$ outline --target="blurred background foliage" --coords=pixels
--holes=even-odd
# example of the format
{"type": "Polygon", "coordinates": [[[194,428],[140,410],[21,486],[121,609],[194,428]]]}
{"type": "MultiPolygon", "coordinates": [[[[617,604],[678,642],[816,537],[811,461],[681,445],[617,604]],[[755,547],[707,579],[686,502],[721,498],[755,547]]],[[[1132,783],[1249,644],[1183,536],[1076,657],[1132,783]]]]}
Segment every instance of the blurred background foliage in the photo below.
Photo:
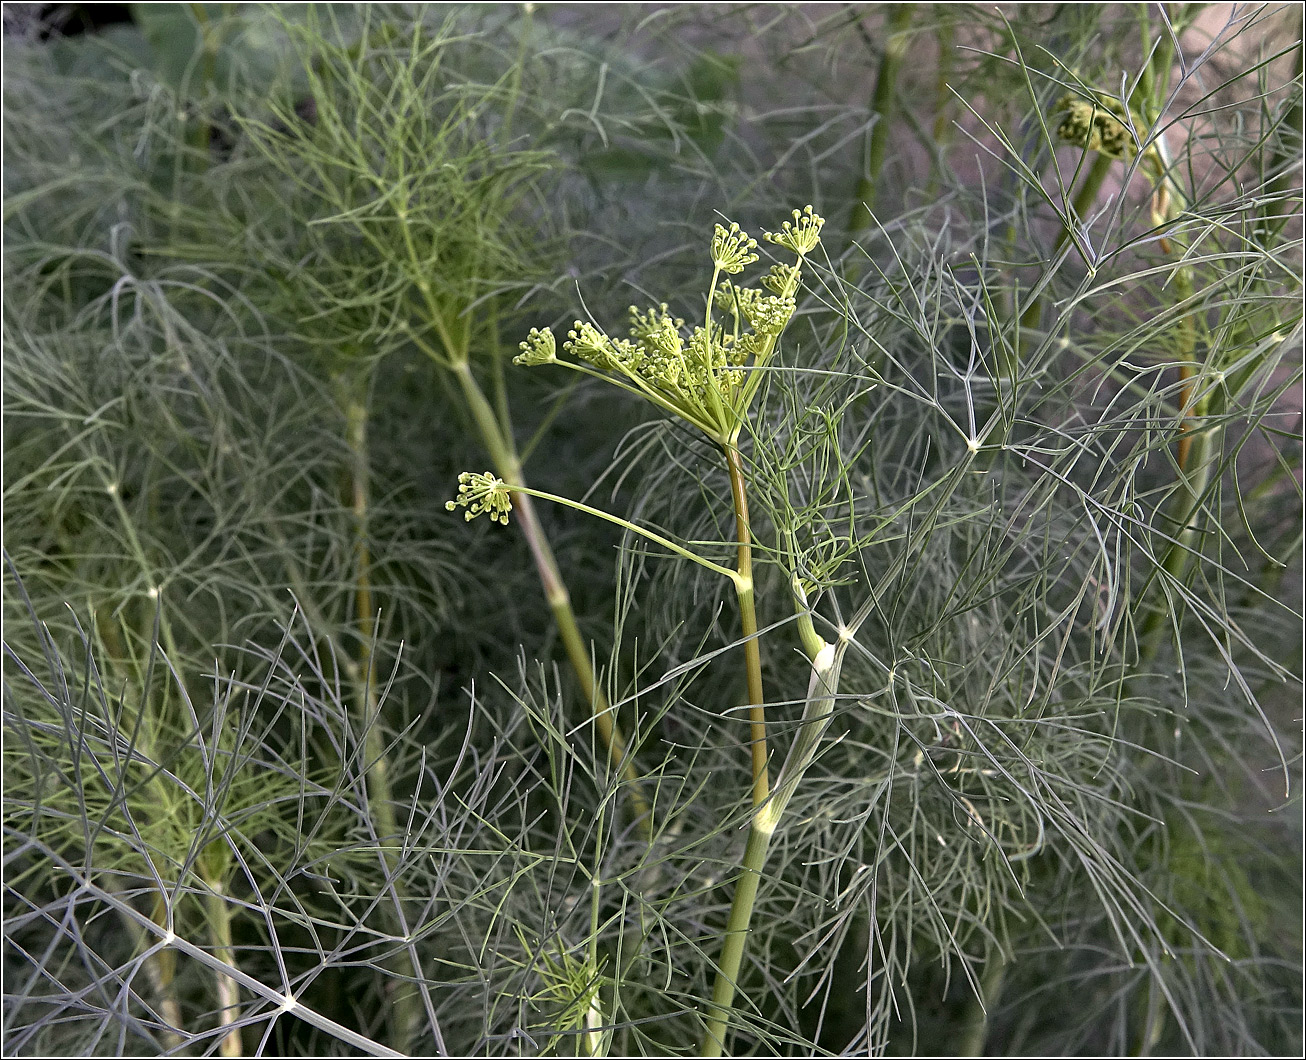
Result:
{"type": "Polygon", "coordinates": [[[752,927],[730,1049],[735,1055],[1295,1055],[1301,1051],[1301,20],[1293,5],[337,5],[139,4],[102,26],[92,5],[6,5],[4,15],[5,1037],[12,1055],[689,1055],[697,1046],[748,809],[734,614],[710,575],[572,510],[546,506],[540,516],[653,807],[649,838],[623,812],[629,785],[607,767],[522,536],[445,512],[459,472],[486,467],[488,444],[456,371],[461,356],[535,484],[708,547],[733,540],[726,476],[700,440],[612,390],[509,364],[528,327],[620,319],[632,301],[700,314],[712,222],[732,219],[756,234],[809,201],[827,218],[824,251],[750,430],[765,668],[777,742],[788,742],[808,684],[787,592],[799,573],[832,623],[873,596],[876,606],[847,661],[835,725],[777,837],[752,927]],[[1128,100],[1131,157],[1113,160],[1057,138],[1062,97],[1128,100]]]}

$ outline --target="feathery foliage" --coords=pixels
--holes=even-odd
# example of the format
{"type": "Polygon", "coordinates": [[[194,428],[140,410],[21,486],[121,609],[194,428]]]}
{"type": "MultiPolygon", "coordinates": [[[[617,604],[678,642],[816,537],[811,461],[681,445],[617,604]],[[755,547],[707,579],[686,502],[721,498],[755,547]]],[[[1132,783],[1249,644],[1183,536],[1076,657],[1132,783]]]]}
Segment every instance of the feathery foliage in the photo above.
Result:
{"type": "Polygon", "coordinates": [[[584,5],[198,5],[138,5],[134,24],[83,36],[46,35],[19,4],[6,9],[4,100],[4,750],[6,1047],[14,1055],[1291,1055],[1301,1050],[1301,349],[1301,21],[1287,6],[680,5],[596,13],[584,5]]]}

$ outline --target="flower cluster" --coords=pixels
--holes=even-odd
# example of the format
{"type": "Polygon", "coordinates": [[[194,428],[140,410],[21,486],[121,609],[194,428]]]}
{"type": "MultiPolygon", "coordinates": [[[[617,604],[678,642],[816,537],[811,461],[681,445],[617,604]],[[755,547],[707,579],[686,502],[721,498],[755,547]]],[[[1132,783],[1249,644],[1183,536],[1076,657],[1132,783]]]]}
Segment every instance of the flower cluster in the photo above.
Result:
{"type": "Polygon", "coordinates": [[[1124,105],[1114,98],[1105,96],[1091,100],[1068,95],[1060,98],[1053,112],[1066,114],[1056,131],[1059,138],[1065,142],[1118,159],[1131,159],[1136,152],[1135,140],[1126,122],[1128,113],[1124,105]]]}
{"type": "Polygon", "coordinates": [[[822,217],[814,213],[812,206],[808,205],[801,211],[795,210],[791,213],[793,220],[783,222],[781,231],[777,233],[767,232],[763,234],[766,241],[787,248],[801,259],[812,252],[820,241],[820,232],[825,222],[822,217]]]}
{"type": "Polygon", "coordinates": [[[715,227],[714,236],[711,247],[711,255],[714,265],[722,271],[732,275],[737,274],[742,271],[744,267],[757,261],[758,257],[753,251],[757,246],[757,242],[742,231],[737,223],[732,223],[728,230],[718,223],[715,227]]]}
{"type": "Polygon", "coordinates": [[[508,525],[508,516],[512,509],[511,497],[508,485],[489,471],[483,474],[463,472],[459,477],[458,497],[445,503],[446,510],[453,511],[460,507],[468,508],[464,516],[467,522],[484,513],[488,513],[493,521],[497,521],[504,525],[508,525]]]}
{"type": "Polygon", "coordinates": [[[549,328],[542,329],[532,327],[526,340],[520,343],[521,354],[514,359],[514,363],[519,365],[534,366],[556,362],[556,339],[549,328]]]}
{"type": "MultiPolygon", "coordinates": [[[[667,303],[648,309],[630,306],[629,339],[612,337],[591,322],[575,320],[562,349],[587,367],[580,370],[615,374],[628,386],[718,438],[734,429],[755,388],[746,369],[765,366],[774,351],[776,342],[794,314],[804,258],[818,246],[823,219],[809,205],[802,211],[795,210],[778,233],[766,233],[766,240],[797,255],[798,262],[773,264],[759,288],[743,287],[726,278],[710,294],[707,316],[702,325],[686,330],[686,320],[673,315],[667,303]],[[730,315],[730,326],[712,320],[712,308],[730,315]]],[[[715,274],[736,275],[758,260],[757,243],[735,224],[725,227],[717,223],[710,248],[715,274]]],[[[555,337],[548,329],[532,329],[514,363],[536,365],[556,362],[576,368],[581,366],[557,358],[555,337]]]]}

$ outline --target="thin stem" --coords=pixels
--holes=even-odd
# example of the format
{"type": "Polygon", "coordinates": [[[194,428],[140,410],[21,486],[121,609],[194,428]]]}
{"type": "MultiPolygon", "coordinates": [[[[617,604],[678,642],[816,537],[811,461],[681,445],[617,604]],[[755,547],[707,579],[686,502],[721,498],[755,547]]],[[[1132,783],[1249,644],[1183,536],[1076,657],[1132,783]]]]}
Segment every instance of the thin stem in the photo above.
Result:
{"type": "MultiPolygon", "coordinates": [[[[364,376],[346,396],[347,442],[351,458],[350,475],[351,504],[355,526],[355,615],[359,639],[357,670],[355,677],[357,721],[364,733],[365,768],[369,810],[375,822],[379,844],[396,903],[389,913],[393,932],[403,938],[408,934],[402,909],[406,893],[399,875],[400,860],[389,844],[400,842],[401,831],[395,813],[384,734],[381,726],[374,651],[376,628],[370,573],[371,564],[367,533],[370,503],[368,442],[367,438],[368,416],[364,376]]],[[[393,975],[394,1038],[401,1050],[409,1047],[421,1017],[416,995],[404,981],[404,959],[398,952],[387,961],[393,975]]],[[[420,982],[423,972],[410,950],[412,970],[420,982]]]]}
{"type": "Polygon", "coordinates": [[[619,517],[574,500],[521,485],[511,486],[515,500],[520,495],[538,498],[569,507],[626,529],[643,537],[732,581],[738,587],[739,575],[734,571],[704,558],[655,532],[648,530],[619,517]]]}
{"type": "Polygon", "coordinates": [[[451,368],[462,390],[469,410],[499,476],[510,486],[519,517],[518,522],[532,555],[547,602],[551,610],[570,663],[580,683],[611,764],[627,783],[631,812],[646,843],[652,840],[651,808],[643,792],[641,780],[610,705],[595,676],[588,647],[578,627],[568,591],[547,538],[530,499],[532,495],[573,506],[608,519],[605,514],[547,494],[537,493],[526,486],[519,456],[510,435],[504,429],[464,358],[453,362],[451,368]]]}

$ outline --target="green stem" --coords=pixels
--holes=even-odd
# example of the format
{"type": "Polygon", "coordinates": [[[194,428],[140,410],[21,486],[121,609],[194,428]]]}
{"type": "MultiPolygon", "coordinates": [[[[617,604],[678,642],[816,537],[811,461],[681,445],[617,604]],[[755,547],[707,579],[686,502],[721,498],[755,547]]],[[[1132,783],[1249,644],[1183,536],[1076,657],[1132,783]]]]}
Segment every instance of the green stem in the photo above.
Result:
{"type": "Polygon", "coordinates": [[[751,556],[751,535],[745,478],[736,433],[724,448],[731,484],[736,523],[737,559],[735,586],[740,607],[750,719],[750,745],[752,765],[752,805],[757,812],[750,826],[740,875],[736,884],[708,1019],[700,1051],[701,1056],[720,1056],[724,1050],[726,1027],[733,1002],[760,878],[776,819],[767,804],[770,793],[764,699],[751,556]]]}
{"type": "MultiPolygon", "coordinates": [[[[221,880],[204,880],[208,890],[205,901],[214,956],[227,965],[236,966],[236,961],[233,941],[231,909],[224,896],[221,880]]],[[[237,1018],[239,1002],[239,986],[234,980],[224,975],[216,976],[218,997],[218,1016],[220,1026],[229,1027],[237,1018]]],[[[240,1028],[234,1026],[221,1038],[220,1056],[232,1058],[244,1056],[240,1028]]]]}
{"type": "Polygon", "coordinates": [[[732,439],[725,449],[736,521],[737,559],[735,586],[740,607],[745,659],[750,725],[750,746],[752,762],[752,800],[755,809],[765,803],[769,793],[768,759],[765,712],[751,554],[751,531],[743,466],[736,439],[732,439]]]}
{"type": "Polygon", "coordinates": [[[1304,60],[1303,23],[1306,18],[1299,8],[1296,35],[1299,41],[1296,52],[1294,95],[1285,112],[1281,123],[1282,131],[1276,142],[1267,165],[1267,172],[1271,174],[1266,186],[1265,204],[1262,208],[1261,246],[1268,249],[1290,219],[1299,215],[1301,198],[1300,180],[1295,162],[1301,158],[1303,138],[1303,80],[1304,60]]]}
{"type": "Polygon", "coordinates": [[[1145,1016],[1138,1043],[1132,1054],[1141,1057],[1150,1057],[1159,1042],[1164,1031],[1166,1022],[1162,991],[1158,987],[1154,977],[1149,977],[1147,1002],[1145,1016]]]}
{"type": "MultiPolygon", "coordinates": [[[[943,161],[951,142],[953,126],[951,118],[951,97],[950,84],[954,71],[954,28],[952,22],[944,21],[937,28],[937,39],[939,52],[935,91],[935,118],[932,135],[935,157],[943,161]]],[[[936,196],[940,186],[939,166],[932,166],[926,194],[928,198],[936,196]]]]}
{"type": "MultiPolygon", "coordinates": [[[[364,749],[368,807],[376,826],[379,844],[393,891],[396,906],[388,912],[392,930],[401,939],[408,935],[402,908],[407,895],[399,874],[400,860],[389,844],[401,842],[402,833],[395,813],[384,734],[381,724],[374,651],[375,615],[370,576],[371,563],[367,532],[370,504],[368,438],[368,416],[363,377],[346,396],[347,443],[351,458],[350,475],[351,504],[355,526],[355,615],[359,639],[358,658],[354,675],[357,721],[364,732],[364,749]]],[[[405,959],[397,952],[387,963],[395,977],[391,985],[393,992],[394,1039],[401,1052],[409,1047],[421,1018],[417,995],[404,980],[405,959]]],[[[408,952],[417,981],[422,980],[422,971],[415,956],[408,952]]]]}
{"type": "MultiPolygon", "coordinates": [[[[1093,206],[1115,159],[1097,152],[1082,183],[1072,200],[1071,220],[1083,218],[1093,206]]],[[[1038,328],[1041,316],[1042,296],[1032,299],[1020,317],[1020,331],[1038,328]]],[[[1071,236],[1071,229],[1068,225],[1063,227],[1049,258],[1054,260],[1071,236]]]]}
{"type": "Polygon", "coordinates": [[[979,986],[979,992],[972,1002],[955,1055],[961,1057],[979,1057],[984,1055],[992,1012],[1001,997],[1008,965],[1006,958],[1000,953],[989,955],[979,986]]]}
{"type": "MultiPolygon", "coordinates": [[[[175,992],[176,954],[170,950],[159,950],[145,964],[148,977],[158,999],[161,1016],[171,1029],[164,1032],[163,1039],[170,1049],[180,1053],[184,1040],[179,1030],[184,1027],[180,1005],[175,992]]],[[[150,919],[162,930],[167,927],[167,905],[161,894],[156,900],[150,919]]],[[[148,947],[147,935],[136,923],[126,918],[121,918],[135,937],[137,951],[142,951],[148,947]]]]}
{"type": "Polygon", "coordinates": [[[711,1007],[699,1053],[700,1057],[719,1057],[724,1053],[727,1024],[737,987],[740,968],[761,874],[774,830],[774,820],[768,815],[756,815],[750,827],[740,875],[736,884],[720,962],[714,986],[711,1007]]]}
{"type": "Polygon", "coordinates": [[[836,643],[829,644],[815,634],[801,586],[795,585],[795,598],[799,611],[799,634],[813,669],[801,725],[780,772],[773,793],[754,815],[728,921],[726,935],[699,1056],[716,1057],[724,1052],[728,1020],[735,996],[747,935],[769,844],[789,802],[816,755],[821,740],[832,719],[844,654],[856,631],[870,612],[870,605],[864,606],[848,627],[841,628],[836,643]]]}
{"type": "Polygon", "coordinates": [[[498,474],[511,488],[521,530],[528,544],[545,595],[571,665],[579,681],[610,762],[626,782],[632,814],[646,843],[652,840],[651,808],[643,792],[641,780],[606,696],[595,677],[589,649],[579,629],[569,595],[548,540],[530,498],[537,495],[611,520],[607,514],[552,495],[533,491],[526,486],[520,460],[509,434],[503,429],[491,405],[476,380],[465,357],[453,361],[450,366],[464,394],[465,401],[498,474]]]}
{"type": "Polygon", "coordinates": [[[854,204],[849,222],[849,234],[854,235],[870,227],[881,173],[887,152],[897,78],[909,43],[908,31],[915,4],[897,4],[888,13],[885,31],[887,35],[885,50],[880,63],[872,100],[873,124],[869,133],[865,171],[859,179],[854,194],[854,204]]]}
{"type": "MultiPolygon", "coordinates": [[[[1209,485],[1214,461],[1214,431],[1201,430],[1183,439],[1190,447],[1187,452],[1187,468],[1180,467],[1182,483],[1166,513],[1166,521],[1177,530],[1163,555],[1160,569],[1173,580],[1181,583],[1184,579],[1194,553],[1200,549],[1201,528],[1199,524],[1201,501],[1209,485]]],[[[1157,600],[1148,611],[1139,627],[1139,649],[1138,666],[1144,666],[1156,657],[1164,636],[1167,611],[1157,600]]],[[[1209,399],[1209,394],[1200,399],[1184,422],[1183,431],[1188,432],[1208,414],[1209,399]]]]}

